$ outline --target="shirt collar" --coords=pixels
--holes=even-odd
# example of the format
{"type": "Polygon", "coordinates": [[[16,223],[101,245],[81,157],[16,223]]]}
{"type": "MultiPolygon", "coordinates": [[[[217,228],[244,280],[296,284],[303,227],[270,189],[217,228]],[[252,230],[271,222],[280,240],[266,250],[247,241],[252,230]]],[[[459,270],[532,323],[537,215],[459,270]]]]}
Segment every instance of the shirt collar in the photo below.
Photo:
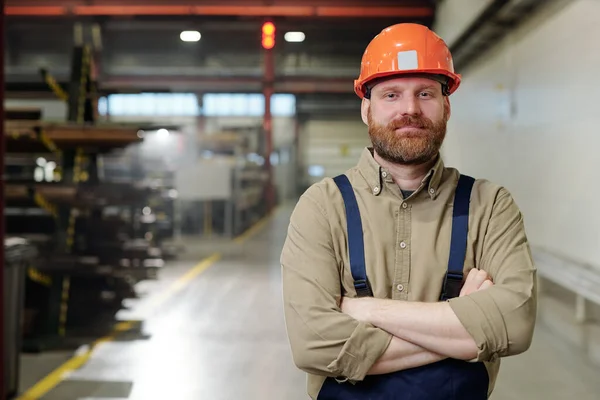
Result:
{"type": "MultiPolygon", "coordinates": [[[[383,181],[390,179],[391,181],[391,176],[388,171],[381,167],[374,158],[372,147],[368,147],[363,150],[358,163],[358,169],[366,181],[373,195],[378,196],[382,191],[383,181]]],[[[427,187],[429,196],[434,200],[437,196],[439,187],[441,183],[444,170],[444,164],[441,156],[438,156],[436,161],[425,177],[422,182],[421,188],[427,187]]]]}
{"type": "Polygon", "coordinates": [[[439,154],[435,163],[431,168],[423,182],[427,182],[425,181],[428,180],[428,189],[430,197],[434,200],[437,196],[439,191],[439,187],[441,183],[445,167],[442,157],[439,154]]]}

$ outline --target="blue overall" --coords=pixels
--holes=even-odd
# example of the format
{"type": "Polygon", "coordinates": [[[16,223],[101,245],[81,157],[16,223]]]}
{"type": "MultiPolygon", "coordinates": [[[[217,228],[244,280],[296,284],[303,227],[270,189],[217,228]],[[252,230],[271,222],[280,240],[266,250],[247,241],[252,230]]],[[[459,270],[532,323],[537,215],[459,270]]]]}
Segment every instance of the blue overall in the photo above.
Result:
{"type": "MultiPolygon", "coordinates": [[[[489,379],[485,365],[481,362],[474,363],[453,359],[445,360],[420,367],[383,375],[369,375],[362,381],[354,383],[348,382],[339,383],[333,378],[327,378],[322,387],[317,400],[468,400],[483,400],[487,398],[489,379]]],[[[458,296],[462,287],[463,267],[467,245],[469,205],[474,179],[465,175],[461,175],[455,193],[451,241],[448,268],[440,296],[440,302],[458,296]]],[[[346,211],[350,265],[356,291],[359,297],[372,296],[372,291],[366,274],[363,235],[361,219],[353,188],[345,174],[333,178],[343,196],[346,211]]]]}

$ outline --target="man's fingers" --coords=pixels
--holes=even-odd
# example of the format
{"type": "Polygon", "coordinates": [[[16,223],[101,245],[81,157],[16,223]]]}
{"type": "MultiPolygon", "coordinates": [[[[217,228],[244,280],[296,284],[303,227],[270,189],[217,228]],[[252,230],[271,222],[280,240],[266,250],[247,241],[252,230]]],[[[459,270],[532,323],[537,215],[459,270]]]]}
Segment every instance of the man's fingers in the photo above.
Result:
{"type": "Polygon", "coordinates": [[[461,289],[460,296],[467,295],[473,291],[477,289],[476,288],[473,284],[474,280],[474,278],[477,274],[478,270],[474,268],[472,269],[471,269],[466,278],[462,288],[461,289]]]}
{"type": "Polygon", "coordinates": [[[475,273],[473,279],[473,285],[476,287],[474,288],[478,288],[488,279],[488,275],[486,271],[482,270],[477,270],[477,271],[476,275],[475,273]]]}
{"type": "Polygon", "coordinates": [[[494,286],[493,282],[492,281],[488,279],[489,280],[485,280],[481,285],[478,290],[483,290],[488,289],[494,286]]]}
{"type": "MultiPolygon", "coordinates": [[[[460,296],[467,295],[479,290],[485,282],[490,282],[493,286],[493,283],[490,278],[486,271],[474,268],[470,270],[470,271],[460,292],[460,296]]],[[[489,287],[487,283],[485,287],[489,287]]]]}
{"type": "Polygon", "coordinates": [[[477,275],[478,271],[476,268],[472,268],[469,272],[468,277],[467,275],[467,280],[471,280],[477,275]]]}

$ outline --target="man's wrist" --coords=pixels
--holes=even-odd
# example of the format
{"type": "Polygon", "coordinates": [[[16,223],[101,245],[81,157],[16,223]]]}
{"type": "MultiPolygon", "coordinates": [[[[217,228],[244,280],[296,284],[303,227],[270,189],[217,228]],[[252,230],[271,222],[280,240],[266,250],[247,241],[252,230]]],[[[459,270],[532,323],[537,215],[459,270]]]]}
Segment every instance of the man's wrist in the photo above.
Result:
{"type": "Polygon", "coordinates": [[[394,300],[382,299],[374,299],[374,300],[369,308],[367,315],[368,322],[377,327],[381,328],[384,324],[386,311],[390,302],[394,300]]]}

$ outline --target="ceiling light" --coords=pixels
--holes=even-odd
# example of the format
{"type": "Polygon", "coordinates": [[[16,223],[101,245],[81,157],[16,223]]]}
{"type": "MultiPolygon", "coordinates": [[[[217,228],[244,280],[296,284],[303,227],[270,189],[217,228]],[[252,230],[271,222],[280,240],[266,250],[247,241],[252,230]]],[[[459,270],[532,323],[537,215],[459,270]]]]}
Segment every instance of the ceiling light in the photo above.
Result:
{"type": "Polygon", "coordinates": [[[287,32],[284,36],[285,40],[288,42],[303,42],[305,39],[305,34],[302,32],[287,32]]]}
{"type": "Polygon", "coordinates": [[[185,42],[197,42],[201,39],[201,34],[197,31],[182,31],[180,35],[180,39],[185,42]]]}

